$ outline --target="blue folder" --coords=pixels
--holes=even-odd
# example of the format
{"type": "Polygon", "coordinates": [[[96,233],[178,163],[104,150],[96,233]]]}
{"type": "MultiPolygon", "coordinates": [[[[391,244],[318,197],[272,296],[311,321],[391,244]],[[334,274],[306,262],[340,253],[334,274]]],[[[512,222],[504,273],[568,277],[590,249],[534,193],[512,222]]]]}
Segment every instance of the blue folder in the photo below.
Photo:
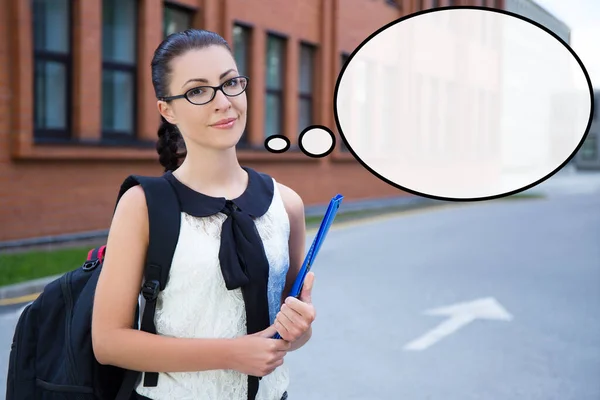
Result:
{"type": "MultiPolygon", "coordinates": [[[[340,193],[332,198],[330,202],[310,248],[305,258],[302,266],[290,291],[289,296],[299,298],[301,293],[305,278],[307,274],[311,269],[314,263],[316,256],[322,245],[332,223],[342,202],[343,197],[340,193]]],[[[278,333],[273,337],[276,339],[281,339],[280,335],[278,333]]]]}

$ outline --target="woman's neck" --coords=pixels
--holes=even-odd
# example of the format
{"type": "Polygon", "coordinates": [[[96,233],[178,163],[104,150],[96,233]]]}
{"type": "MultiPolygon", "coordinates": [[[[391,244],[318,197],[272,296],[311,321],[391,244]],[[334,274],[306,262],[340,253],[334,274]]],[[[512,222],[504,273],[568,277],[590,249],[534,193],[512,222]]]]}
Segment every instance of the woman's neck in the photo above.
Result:
{"type": "Polygon", "coordinates": [[[229,199],[236,198],[244,192],[248,183],[248,177],[246,172],[241,167],[237,158],[235,148],[231,148],[226,150],[207,150],[189,149],[185,159],[179,168],[174,172],[174,176],[183,183],[194,190],[213,197],[225,197],[229,199]]]}

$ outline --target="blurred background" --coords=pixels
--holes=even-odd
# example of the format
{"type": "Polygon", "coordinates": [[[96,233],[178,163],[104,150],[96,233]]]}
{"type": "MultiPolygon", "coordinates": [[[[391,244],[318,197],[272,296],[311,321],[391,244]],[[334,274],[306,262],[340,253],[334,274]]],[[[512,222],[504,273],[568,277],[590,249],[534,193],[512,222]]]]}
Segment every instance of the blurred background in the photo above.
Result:
{"type": "Polygon", "coordinates": [[[515,12],[543,24],[572,46],[588,69],[593,84],[600,79],[600,63],[595,39],[600,19],[599,3],[593,0],[301,0],[0,0],[0,393],[4,392],[4,378],[14,326],[22,307],[35,298],[49,278],[79,266],[90,246],[104,242],[120,183],[129,174],[157,175],[162,172],[154,148],[159,121],[149,68],[154,49],[166,35],[192,27],[217,31],[231,44],[241,73],[250,76],[248,125],[238,151],[241,163],[265,172],[297,191],[305,201],[310,243],[324,206],[335,193],[345,194],[344,208],[319,256],[315,292],[318,314],[315,337],[305,349],[288,356],[293,369],[290,397],[309,399],[600,399],[600,321],[600,170],[599,87],[595,86],[594,118],[586,140],[575,156],[559,173],[532,189],[506,199],[472,204],[459,204],[432,200],[401,191],[372,176],[345,147],[337,131],[333,110],[333,95],[338,75],[354,49],[372,33],[391,21],[418,11],[447,6],[483,6],[515,12]],[[334,153],[320,160],[307,157],[298,148],[298,134],[311,123],[328,126],[338,137],[334,153]],[[273,154],[264,149],[264,139],[275,134],[287,135],[293,145],[285,154],[273,154]]]}
{"type": "MultiPolygon", "coordinates": [[[[333,94],[338,74],[352,51],[373,32],[395,19],[421,10],[446,6],[486,6],[519,13],[548,27],[568,43],[572,29],[562,20],[533,1],[513,0],[476,0],[468,1],[314,0],[299,2],[276,1],[196,0],[163,1],[159,0],[51,0],[13,1],[3,0],[0,47],[4,66],[0,71],[0,142],[0,181],[2,205],[0,209],[0,247],[61,240],[105,234],[120,182],[129,174],[157,174],[161,171],[154,148],[159,120],[150,74],[149,64],[155,48],[166,35],[192,27],[217,31],[231,43],[241,72],[251,77],[247,129],[239,148],[240,162],[262,170],[294,188],[309,206],[326,203],[334,192],[343,192],[349,201],[402,196],[406,194],[371,176],[347,150],[339,136],[335,152],[323,159],[312,159],[302,154],[297,145],[298,133],[311,124],[325,125],[337,132],[333,111],[333,94]],[[264,149],[264,138],[276,134],[287,135],[293,146],[286,154],[272,154],[264,149]]],[[[569,166],[577,168],[600,168],[600,154],[596,123],[585,144],[569,166]]]]}

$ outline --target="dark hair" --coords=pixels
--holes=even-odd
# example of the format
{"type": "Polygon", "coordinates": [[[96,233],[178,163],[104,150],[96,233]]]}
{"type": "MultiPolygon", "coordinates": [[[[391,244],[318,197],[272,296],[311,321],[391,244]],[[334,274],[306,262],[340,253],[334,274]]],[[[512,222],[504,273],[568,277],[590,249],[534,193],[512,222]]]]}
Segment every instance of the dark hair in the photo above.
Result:
{"type": "MultiPolygon", "coordinates": [[[[152,73],[152,81],[156,97],[160,98],[172,95],[168,90],[172,73],[170,63],[173,58],[180,56],[191,50],[204,48],[213,45],[222,46],[231,52],[231,48],[225,39],[216,33],[210,31],[194,29],[189,29],[184,31],[171,34],[156,49],[151,63],[152,73]]],[[[158,130],[158,140],[156,144],[156,149],[159,155],[160,164],[164,166],[166,171],[177,169],[181,160],[186,156],[185,144],[177,126],[170,123],[162,116],[162,123],[158,130]]]]}

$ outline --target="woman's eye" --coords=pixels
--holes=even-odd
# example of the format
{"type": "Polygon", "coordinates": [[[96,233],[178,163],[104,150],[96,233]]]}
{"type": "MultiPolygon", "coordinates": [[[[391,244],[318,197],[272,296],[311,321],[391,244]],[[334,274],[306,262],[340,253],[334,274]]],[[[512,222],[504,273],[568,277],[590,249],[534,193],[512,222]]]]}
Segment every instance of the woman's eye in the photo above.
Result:
{"type": "Polygon", "coordinates": [[[191,90],[189,94],[192,96],[197,96],[202,94],[204,89],[198,88],[195,89],[191,90]]]}
{"type": "Polygon", "coordinates": [[[226,86],[234,86],[238,84],[238,79],[235,79],[235,78],[231,80],[226,83],[226,86]]]}

